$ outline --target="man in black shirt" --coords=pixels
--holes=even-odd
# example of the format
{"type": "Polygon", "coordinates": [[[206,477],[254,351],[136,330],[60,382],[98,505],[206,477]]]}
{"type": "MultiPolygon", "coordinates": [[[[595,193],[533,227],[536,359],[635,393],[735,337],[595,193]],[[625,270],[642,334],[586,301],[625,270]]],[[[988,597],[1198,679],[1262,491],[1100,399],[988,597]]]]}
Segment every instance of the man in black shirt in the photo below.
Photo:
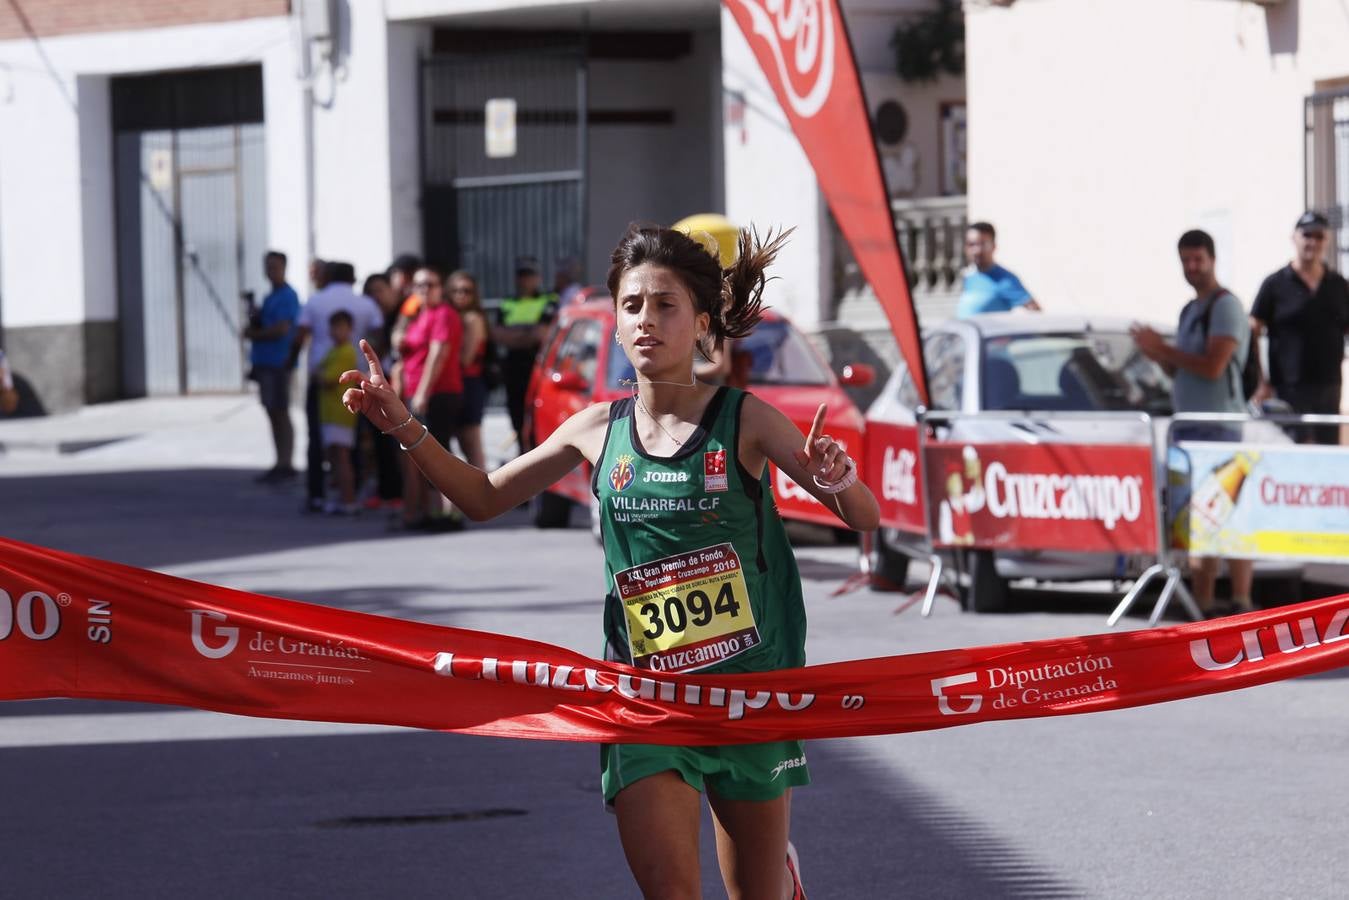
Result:
{"type": "MultiPolygon", "coordinates": [[[[1291,263],[1265,279],[1255,298],[1251,312],[1251,323],[1254,334],[1268,333],[1269,370],[1254,398],[1258,402],[1274,395],[1301,413],[1338,414],[1341,394],[1341,367],[1344,356],[1344,336],[1349,327],[1349,285],[1340,274],[1326,266],[1323,259],[1328,229],[1327,218],[1311,210],[1298,219],[1292,239],[1296,253],[1291,263]]],[[[1300,442],[1338,444],[1338,425],[1315,425],[1296,429],[1294,435],[1300,442]]]]}

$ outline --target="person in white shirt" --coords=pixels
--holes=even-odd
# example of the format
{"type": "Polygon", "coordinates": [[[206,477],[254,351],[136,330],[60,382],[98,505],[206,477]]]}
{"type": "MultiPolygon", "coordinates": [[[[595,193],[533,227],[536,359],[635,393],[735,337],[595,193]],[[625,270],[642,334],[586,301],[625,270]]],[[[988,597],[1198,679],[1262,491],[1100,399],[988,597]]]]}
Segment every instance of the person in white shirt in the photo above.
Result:
{"type": "Polygon", "coordinates": [[[306,392],[306,412],[308,427],[307,472],[306,482],[307,492],[305,512],[322,512],[325,491],[324,446],[318,407],[318,385],[313,375],[332,346],[328,325],[333,313],[343,310],[352,316],[353,326],[351,332],[353,345],[359,345],[360,340],[379,331],[383,325],[383,314],[374,300],[354,291],[355,271],[351,263],[329,262],[325,265],[326,285],[310,297],[301,311],[296,336],[296,350],[302,349],[307,342],[306,372],[310,375],[306,392]]]}

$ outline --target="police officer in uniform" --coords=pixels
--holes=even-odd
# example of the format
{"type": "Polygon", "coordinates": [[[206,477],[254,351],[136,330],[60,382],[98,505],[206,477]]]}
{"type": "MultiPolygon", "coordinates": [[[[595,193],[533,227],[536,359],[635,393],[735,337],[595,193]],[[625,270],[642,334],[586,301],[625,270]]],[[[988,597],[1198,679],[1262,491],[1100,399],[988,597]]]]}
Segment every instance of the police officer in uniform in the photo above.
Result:
{"type": "Polygon", "coordinates": [[[492,330],[492,336],[497,345],[506,349],[502,363],[502,378],[506,391],[507,406],[521,454],[525,451],[523,431],[525,396],[535,358],[557,313],[558,295],[542,292],[542,279],[538,261],[532,257],[519,257],[516,262],[516,295],[501,302],[498,314],[498,321],[492,330]]]}

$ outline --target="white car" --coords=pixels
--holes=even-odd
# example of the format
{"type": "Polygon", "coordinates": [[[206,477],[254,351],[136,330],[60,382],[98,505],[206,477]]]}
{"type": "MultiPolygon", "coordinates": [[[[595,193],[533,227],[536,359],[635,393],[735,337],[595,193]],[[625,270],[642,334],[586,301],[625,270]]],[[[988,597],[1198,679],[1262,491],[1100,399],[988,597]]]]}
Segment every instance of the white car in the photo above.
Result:
{"type": "MultiPolygon", "coordinates": [[[[1138,352],[1128,332],[1130,320],[1008,312],[949,320],[924,331],[924,350],[929,381],[929,441],[966,444],[963,462],[971,467],[962,502],[977,511],[984,508],[983,473],[976,449],[981,444],[1037,446],[1052,444],[1151,447],[1155,478],[1166,479],[1164,448],[1171,409],[1171,381],[1161,367],[1138,352]]],[[[925,558],[929,551],[921,530],[927,514],[923,485],[916,485],[914,443],[905,450],[896,436],[916,433],[920,407],[908,370],[897,368],[867,414],[867,460],[869,480],[882,503],[883,523],[872,553],[873,582],[904,585],[909,558],[925,558]],[[907,519],[908,529],[891,527],[907,519]]],[[[943,550],[944,557],[959,573],[965,607],[979,611],[1005,608],[1008,582],[1017,578],[1041,581],[1124,580],[1137,576],[1156,556],[1155,550],[1124,553],[972,548],[943,550]]],[[[1275,443],[1289,440],[1275,425],[1256,421],[1245,424],[1243,439],[1275,443]]],[[[952,541],[951,514],[944,499],[932,521],[948,545],[952,541]]],[[[1055,512],[1035,527],[1068,529],[1074,516],[1055,512]]],[[[1144,497],[1142,516],[1156,515],[1151,497],[1144,497]]],[[[954,465],[945,475],[956,477],[954,465]]]]}

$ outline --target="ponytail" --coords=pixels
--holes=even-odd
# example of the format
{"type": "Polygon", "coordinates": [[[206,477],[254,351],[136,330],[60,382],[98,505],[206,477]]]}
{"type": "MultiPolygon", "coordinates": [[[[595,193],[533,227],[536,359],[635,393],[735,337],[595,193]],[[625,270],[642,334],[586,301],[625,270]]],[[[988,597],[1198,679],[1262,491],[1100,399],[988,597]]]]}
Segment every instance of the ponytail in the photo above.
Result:
{"type": "Polygon", "coordinates": [[[748,336],[763,317],[762,294],[768,280],[765,273],[785,244],[794,229],[780,230],[776,236],[770,228],[764,239],[760,239],[756,230],[745,228],[738,231],[738,257],[722,272],[721,301],[711,312],[712,321],[708,332],[718,340],[742,338],[748,336]]]}

